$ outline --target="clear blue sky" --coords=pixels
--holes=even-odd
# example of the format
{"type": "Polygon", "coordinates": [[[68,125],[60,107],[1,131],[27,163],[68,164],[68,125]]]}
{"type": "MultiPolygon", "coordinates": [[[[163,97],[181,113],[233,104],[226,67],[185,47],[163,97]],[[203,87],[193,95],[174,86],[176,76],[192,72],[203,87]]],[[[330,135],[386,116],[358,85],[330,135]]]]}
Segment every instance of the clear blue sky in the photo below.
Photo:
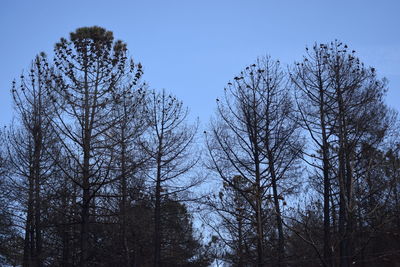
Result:
{"type": "Polygon", "coordinates": [[[301,58],[306,45],[311,45],[315,42],[328,42],[336,38],[343,41],[358,52],[358,56],[368,65],[376,67],[381,77],[389,78],[388,103],[400,111],[400,1],[352,0],[343,1],[305,0],[179,0],[174,1],[162,0],[157,1],[147,0],[138,1],[100,0],[63,1],[49,0],[0,0],[0,67],[0,126],[8,124],[12,117],[11,97],[9,91],[12,79],[19,77],[22,69],[28,69],[30,61],[41,51],[51,54],[54,43],[79,27],[98,25],[114,32],[114,36],[127,42],[132,56],[144,65],[145,80],[149,82],[152,88],[164,88],[178,96],[191,110],[192,116],[199,116],[204,126],[215,109],[215,99],[222,94],[225,84],[257,57],[268,54],[286,64],[301,58]]]}

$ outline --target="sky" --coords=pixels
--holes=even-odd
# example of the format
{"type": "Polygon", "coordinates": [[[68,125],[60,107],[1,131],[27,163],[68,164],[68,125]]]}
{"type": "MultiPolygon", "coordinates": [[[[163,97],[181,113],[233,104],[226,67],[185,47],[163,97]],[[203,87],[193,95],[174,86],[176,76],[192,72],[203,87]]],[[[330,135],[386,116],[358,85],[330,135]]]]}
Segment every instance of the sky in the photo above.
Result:
{"type": "Polygon", "coordinates": [[[198,117],[205,128],[216,107],[215,99],[221,96],[226,83],[234,77],[247,65],[251,64],[260,56],[270,55],[273,59],[279,59],[285,66],[301,59],[307,46],[339,39],[354,49],[365,64],[376,68],[379,76],[389,79],[387,104],[400,111],[400,1],[396,0],[334,0],[160,0],[130,1],[114,0],[82,0],[78,1],[38,0],[0,0],[0,7],[0,117],[0,126],[8,125],[13,117],[13,111],[10,90],[12,80],[18,78],[22,70],[29,69],[30,61],[41,51],[51,55],[55,43],[62,37],[66,37],[78,27],[98,25],[114,32],[114,37],[127,42],[131,57],[144,66],[144,80],[154,89],[165,89],[178,97],[190,108],[192,118],[198,117]]]}

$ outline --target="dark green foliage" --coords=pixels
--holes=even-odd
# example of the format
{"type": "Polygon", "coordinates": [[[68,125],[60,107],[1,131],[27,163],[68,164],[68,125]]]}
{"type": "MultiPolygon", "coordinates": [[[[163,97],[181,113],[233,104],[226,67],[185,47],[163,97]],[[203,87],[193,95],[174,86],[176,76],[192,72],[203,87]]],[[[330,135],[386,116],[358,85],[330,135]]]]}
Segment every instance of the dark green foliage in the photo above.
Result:
{"type": "MultiPolygon", "coordinates": [[[[161,266],[208,266],[210,259],[202,250],[201,240],[197,239],[192,224],[192,218],[185,205],[181,204],[173,199],[165,198],[162,202],[162,215],[163,234],[161,239],[162,249],[161,266]]],[[[152,201],[148,196],[144,196],[143,199],[134,202],[127,208],[128,225],[129,227],[127,233],[130,250],[130,257],[134,266],[152,266],[153,262],[153,234],[154,230],[153,207],[152,201]]],[[[105,219],[92,228],[93,241],[90,261],[92,266],[123,266],[124,262],[123,246],[120,241],[120,225],[110,220],[105,219]]]]}

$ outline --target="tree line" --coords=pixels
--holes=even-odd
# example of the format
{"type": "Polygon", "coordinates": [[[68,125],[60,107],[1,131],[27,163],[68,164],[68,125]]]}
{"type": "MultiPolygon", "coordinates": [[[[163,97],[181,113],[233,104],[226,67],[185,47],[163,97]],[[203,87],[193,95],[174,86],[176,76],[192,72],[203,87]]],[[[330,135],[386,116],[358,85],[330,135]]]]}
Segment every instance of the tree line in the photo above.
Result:
{"type": "Polygon", "coordinates": [[[379,78],[375,68],[366,66],[347,45],[337,40],[307,48],[302,60],[287,67],[269,57],[261,57],[245,68],[227,84],[222,97],[216,100],[216,112],[200,140],[198,130],[199,122],[188,120],[189,110],[179,99],[165,91],[152,90],[143,79],[143,67],[129,56],[126,42],[114,40],[113,33],[96,26],[80,28],[55,44],[53,60],[41,53],[35,57],[28,71],[12,82],[11,90],[15,113],[14,122],[0,133],[0,264],[28,267],[53,266],[269,266],[391,266],[400,261],[399,145],[397,112],[386,105],[384,99],[388,86],[386,79],[379,78]]]}

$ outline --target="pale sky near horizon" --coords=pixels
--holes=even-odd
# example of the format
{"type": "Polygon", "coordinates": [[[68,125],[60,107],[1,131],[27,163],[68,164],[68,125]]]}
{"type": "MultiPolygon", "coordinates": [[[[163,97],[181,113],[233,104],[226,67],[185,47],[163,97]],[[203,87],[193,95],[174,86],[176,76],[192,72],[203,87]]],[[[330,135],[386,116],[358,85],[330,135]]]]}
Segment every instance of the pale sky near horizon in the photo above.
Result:
{"type": "Polygon", "coordinates": [[[30,62],[41,50],[51,55],[54,44],[62,37],[66,37],[78,27],[98,25],[114,32],[114,38],[126,41],[131,55],[144,66],[144,80],[149,83],[151,88],[159,89],[164,88],[178,97],[190,108],[192,117],[200,117],[201,122],[206,125],[215,108],[215,98],[222,96],[224,85],[247,65],[252,63],[258,56],[269,55],[274,59],[278,59],[286,65],[302,58],[306,45],[311,46],[315,43],[327,42],[338,39],[348,44],[350,48],[356,50],[358,55],[365,64],[376,68],[380,77],[387,77],[389,81],[388,104],[400,112],[400,11],[400,1],[344,0],[327,1],[321,0],[241,0],[182,0],[110,1],[96,0],[91,1],[21,0],[1,0],[0,5],[0,34],[2,38],[0,45],[0,127],[9,124],[13,113],[10,92],[11,81],[18,78],[23,69],[29,69],[30,62]]]}

